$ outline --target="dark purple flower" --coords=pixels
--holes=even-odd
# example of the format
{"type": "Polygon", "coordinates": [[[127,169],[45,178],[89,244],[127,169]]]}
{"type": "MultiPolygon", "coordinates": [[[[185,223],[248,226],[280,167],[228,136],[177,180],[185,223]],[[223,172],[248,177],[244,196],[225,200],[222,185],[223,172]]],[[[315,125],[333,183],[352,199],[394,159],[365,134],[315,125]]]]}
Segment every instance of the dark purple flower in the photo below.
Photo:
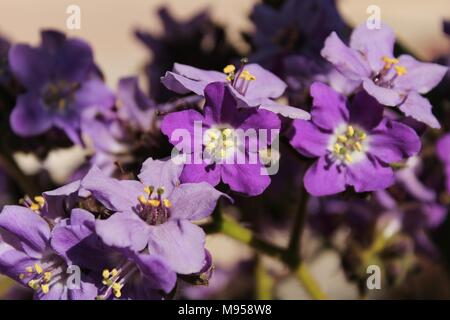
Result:
{"type": "Polygon", "coordinates": [[[402,55],[396,59],[393,55],[393,51],[395,40],[394,32],[384,23],[380,29],[370,30],[365,23],[354,30],[352,34],[349,47],[344,44],[334,31],[328,38],[322,51],[322,56],[330,62],[343,74],[351,80],[358,81],[368,93],[377,99],[379,103],[389,106],[398,106],[403,113],[434,128],[440,128],[439,123],[431,111],[432,107],[429,101],[420,95],[427,93],[441,81],[448,69],[446,67],[431,63],[421,63],[409,55],[402,55]]]}
{"type": "Polygon", "coordinates": [[[114,212],[110,218],[96,221],[96,232],[107,246],[120,249],[128,249],[134,252],[140,252],[146,248],[151,254],[160,257],[174,272],[182,274],[189,274],[199,272],[205,264],[205,251],[204,247],[205,235],[202,229],[191,222],[209,216],[215,208],[218,198],[223,195],[207,183],[188,183],[180,184],[179,179],[183,166],[175,164],[172,160],[165,161],[155,160],[150,158],[144,163],[139,177],[140,181],[130,180],[117,180],[106,176],[97,168],[93,167],[82,181],[82,186],[91,192],[94,198],[101,202],[106,208],[114,212]]]}
{"type": "Polygon", "coordinates": [[[256,31],[251,40],[252,44],[256,47],[255,53],[252,58],[265,64],[277,64],[277,58],[281,55],[294,53],[309,56],[319,53],[323,42],[330,32],[335,31],[342,34],[345,29],[345,25],[337,9],[335,0],[304,0],[300,1],[296,0],[289,0],[284,2],[281,8],[275,9],[265,4],[257,4],[251,14],[251,19],[254,23],[256,27],[256,31]]]}
{"type": "Polygon", "coordinates": [[[114,97],[98,75],[93,59],[93,54],[89,45],[80,39],[67,39],[64,34],[54,31],[43,31],[41,35],[41,44],[38,48],[23,44],[14,45],[9,52],[9,62],[13,73],[26,89],[26,93],[19,96],[10,118],[12,129],[20,136],[32,136],[40,134],[54,126],[64,130],[68,137],[75,143],[81,142],[79,136],[81,117],[84,110],[90,107],[103,108],[110,108],[114,102],[114,97]]]}
{"type": "Polygon", "coordinates": [[[198,66],[206,69],[210,69],[225,65],[240,56],[236,50],[227,39],[224,29],[220,26],[213,22],[208,11],[202,11],[186,21],[180,21],[174,18],[166,7],[158,9],[158,14],[163,26],[163,34],[157,34],[139,30],[135,33],[137,37],[151,52],[151,61],[147,64],[145,69],[148,80],[150,96],[158,102],[165,102],[171,98],[171,93],[161,83],[160,78],[164,75],[166,71],[171,69],[176,62],[198,66]]]}
{"type": "MultiPolygon", "coordinates": [[[[93,299],[97,296],[97,287],[84,275],[80,276],[80,282],[78,287],[70,287],[68,267],[71,263],[62,256],[54,249],[51,237],[51,225],[43,218],[28,208],[17,206],[5,206],[0,214],[0,272],[35,290],[35,299],[61,300],[72,299],[78,300],[93,299]]],[[[73,214],[83,213],[82,209],[75,209],[73,214]]]]}
{"type": "Polygon", "coordinates": [[[383,118],[383,108],[378,102],[364,92],[360,92],[350,104],[344,97],[322,83],[314,83],[311,88],[311,94],[313,98],[312,115],[311,122],[299,120],[294,121],[295,133],[291,139],[291,144],[302,154],[309,157],[319,158],[306,172],[304,180],[305,186],[309,193],[316,196],[330,195],[344,191],[349,186],[353,186],[357,192],[362,192],[383,189],[393,184],[395,180],[394,173],[388,163],[400,161],[417,153],[421,146],[420,140],[414,130],[407,126],[398,122],[383,118]]]}
{"type": "Polygon", "coordinates": [[[162,299],[159,289],[167,293],[174,288],[176,281],[176,275],[160,257],[143,253],[136,253],[126,249],[111,248],[103,244],[95,232],[96,219],[90,212],[78,209],[73,211],[69,219],[62,220],[52,231],[52,246],[66,261],[92,271],[91,276],[95,276],[98,293],[97,299],[162,299]]]}
{"type": "Polygon", "coordinates": [[[301,109],[276,103],[274,100],[282,96],[286,88],[286,84],[276,76],[263,68],[257,64],[242,64],[238,69],[233,65],[229,65],[224,68],[223,73],[216,71],[208,71],[181,64],[175,64],[172,72],[167,72],[165,76],[160,80],[168,89],[181,94],[192,92],[203,97],[206,86],[216,81],[229,84],[230,90],[238,103],[238,107],[259,107],[288,117],[302,119],[310,119],[309,113],[301,109]]]}
{"type": "Polygon", "coordinates": [[[185,182],[198,182],[205,181],[215,186],[221,181],[229,185],[232,190],[250,195],[257,195],[263,192],[270,183],[270,178],[259,156],[258,150],[251,147],[256,145],[256,139],[259,134],[258,130],[264,130],[267,135],[267,144],[271,143],[275,137],[273,131],[279,132],[280,126],[280,119],[270,111],[253,108],[244,108],[238,109],[236,100],[229,86],[223,83],[217,82],[207,86],[204,93],[206,100],[203,114],[193,110],[188,110],[172,113],[165,116],[161,125],[161,130],[176,148],[189,158],[181,175],[181,180],[185,182]],[[188,140],[176,134],[179,129],[187,131],[190,136],[188,140]],[[247,130],[254,133],[253,137],[248,137],[248,144],[245,136],[239,135],[239,131],[245,133],[247,130]],[[195,127],[197,122],[206,132],[198,136],[195,127]],[[196,138],[200,144],[199,149],[194,146],[196,138]],[[255,161],[251,161],[253,157],[255,161]]]}

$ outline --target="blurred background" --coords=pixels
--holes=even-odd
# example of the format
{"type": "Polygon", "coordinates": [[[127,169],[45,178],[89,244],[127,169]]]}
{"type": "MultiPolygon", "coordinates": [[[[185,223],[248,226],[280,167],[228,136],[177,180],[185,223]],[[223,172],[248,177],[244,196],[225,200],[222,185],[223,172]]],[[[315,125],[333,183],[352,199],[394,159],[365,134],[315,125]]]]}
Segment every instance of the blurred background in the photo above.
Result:
{"type": "MultiPolygon", "coordinates": [[[[56,0],[1,0],[0,5],[0,34],[13,42],[26,42],[34,44],[39,43],[39,30],[45,28],[55,28],[68,34],[86,39],[93,47],[98,65],[103,70],[106,81],[112,88],[116,88],[119,77],[140,73],[149,56],[149,51],[134,36],[134,30],[141,29],[156,34],[162,31],[162,25],[158,15],[158,9],[165,5],[176,19],[187,20],[200,11],[207,9],[215,22],[219,23],[226,31],[226,35],[232,44],[242,53],[248,49],[241,32],[252,31],[253,27],[248,17],[257,0],[134,0],[130,1],[112,0],[80,0],[76,1],[56,0]],[[81,9],[81,30],[69,30],[66,26],[67,13],[66,8],[70,5],[78,5],[81,9]]],[[[381,9],[381,19],[392,26],[403,45],[421,59],[431,60],[450,51],[450,42],[442,32],[442,20],[450,18],[450,0],[338,0],[339,11],[350,26],[354,26],[366,20],[368,16],[366,10],[369,5],[378,5],[381,9]]],[[[339,256],[331,250],[325,250],[311,260],[311,269],[325,291],[333,298],[353,299],[358,297],[357,286],[347,281],[341,268],[339,256]]],[[[213,253],[215,261],[222,266],[223,276],[228,276],[235,262],[252,256],[252,252],[245,247],[223,236],[216,236],[208,238],[208,247],[213,253]]],[[[438,266],[430,265],[427,273],[416,279],[422,295],[429,289],[431,296],[450,297],[448,280],[438,266]]],[[[295,299],[308,297],[297,282],[285,277],[277,288],[277,298],[295,299]]],[[[83,157],[76,153],[58,153],[51,155],[48,160],[65,164],[65,168],[53,168],[56,180],[64,180],[65,175],[64,170],[69,171],[73,169],[66,160],[75,162],[83,157]]],[[[10,293],[9,280],[0,277],[0,297],[9,292],[9,299],[21,291],[10,293]]],[[[285,235],[276,233],[269,235],[274,242],[285,243],[285,235]]],[[[283,267],[272,261],[268,261],[275,273],[283,267]]],[[[313,252],[316,244],[311,240],[308,247],[313,252]]],[[[33,167],[33,162],[22,159],[26,166],[33,167]]],[[[197,293],[191,293],[189,297],[195,297],[197,293]]],[[[416,282],[411,282],[410,286],[415,286],[416,282]]],[[[218,273],[219,280],[222,275],[218,273]]],[[[238,282],[239,276],[234,281],[238,282]]]]}
{"type": "MultiPolygon", "coordinates": [[[[157,16],[157,9],[164,5],[168,7],[175,17],[187,19],[197,12],[205,8],[209,10],[214,20],[226,28],[227,35],[237,47],[246,45],[240,36],[241,30],[249,31],[253,27],[247,18],[257,0],[134,0],[130,1],[112,0],[79,0],[75,1],[57,0],[42,0],[38,2],[31,0],[2,0],[0,4],[0,33],[14,41],[36,43],[40,40],[38,30],[45,28],[55,28],[65,31],[71,35],[83,37],[90,42],[94,49],[97,61],[102,69],[107,71],[105,75],[108,84],[115,87],[119,77],[137,72],[148,56],[148,52],[133,36],[133,30],[138,27],[154,32],[161,31],[161,23],[157,16]],[[71,3],[81,7],[81,30],[68,30],[66,26],[66,9],[71,3]]],[[[382,19],[393,27],[400,39],[420,57],[429,59],[438,55],[450,47],[450,43],[442,33],[442,19],[450,17],[450,4],[448,0],[338,0],[340,11],[349,24],[356,25],[366,20],[368,16],[366,10],[369,5],[378,5],[381,9],[382,19]]]]}

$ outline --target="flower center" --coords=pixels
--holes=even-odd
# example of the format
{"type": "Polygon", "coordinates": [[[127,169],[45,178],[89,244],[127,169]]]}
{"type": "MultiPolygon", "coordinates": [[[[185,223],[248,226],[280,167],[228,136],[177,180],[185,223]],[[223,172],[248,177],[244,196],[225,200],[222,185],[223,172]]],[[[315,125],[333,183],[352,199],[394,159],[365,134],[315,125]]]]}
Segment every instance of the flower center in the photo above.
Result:
{"type": "Polygon", "coordinates": [[[384,63],[384,68],[373,77],[373,81],[378,85],[382,87],[391,88],[393,84],[393,82],[397,77],[405,75],[407,73],[407,69],[405,66],[399,65],[399,60],[395,58],[392,58],[385,56],[382,59],[384,63]]]}
{"type": "Polygon", "coordinates": [[[26,282],[29,287],[36,291],[40,291],[44,294],[48,293],[52,285],[58,282],[63,278],[65,274],[63,268],[64,262],[60,259],[54,259],[56,257],[53,255],[53,259],[34,264],[34,266],[29,266],[25,268],[24,272],[19,274],[19,279],[26,282]]]}
{"type": "Polygon", "coordinates": [[[245,69],[245,65],[248,61],[245,57],[241,61],[241,65],[237,72],[235,66],[231,64],[226,66],[222,71],[227,75],[227,79],[236,90],[243,95],[245,95],[247,91],[251,81],[256,80],[256,77],[249,72],[249,71],[245,69]]]}
{"type": "Polygon", "coordinates": [[[43,94],[43,98],[44,104],[52,110],[62,112],[66,110],[69,103],[73,101],[74,99],[75,92],[80,88],[80,84],[76,82],[68,82],[64,80],[61,80],[50,83],[44,89],[43,94]]]}
{"type": "Polygon", "coordinates": [[[134,273],[138,270],[135,264],[129,261],[127,261],[118,267],[110,270],[105,268],[102,273],[102,282],[104,286],[100,289],[99,293],[100,293],[97,297],[98,300],[104,300],[108,298],[112,293],[116,298],[120,298],[122,295],[122,289],[126,283],[134,273]]]}
{"type": "Polygon", "coordinates": [[[172,204],[169,199],[162,197],[165,191],[163,187],[157,188],[154,196],[153,196],[155,189],[153,186],[146,186],[144,189],[145,195],[143,194],[138,197],[139,204],[138,209],[138,213],[141,219],[151,225],[158,225],[163,223],[167,221],[170,217],[170,208],[172,204]]]}
{"type": "Polygon", "coordinates": [[[349,164],[360,159],[364,152],[367,147],[366,145],[367,135],[362,129],[356,128],[351,125],[347,125],[337,129],[335,133],[331,142],[331,153],[335,160],[338,160],[342,163],[349,164]]]}
{"type": "Polygon", "coordinates": [[[205,152],[207,153],[206,157],[210,158],[213,162],[217,162],[223,159],[227,158],[231,155],[233,155],[236,147],[235,138],[236,138],[235,134],[234,129],[226,127],[224,128],[210,128],[205,132],[204,139],[205,152]]]}

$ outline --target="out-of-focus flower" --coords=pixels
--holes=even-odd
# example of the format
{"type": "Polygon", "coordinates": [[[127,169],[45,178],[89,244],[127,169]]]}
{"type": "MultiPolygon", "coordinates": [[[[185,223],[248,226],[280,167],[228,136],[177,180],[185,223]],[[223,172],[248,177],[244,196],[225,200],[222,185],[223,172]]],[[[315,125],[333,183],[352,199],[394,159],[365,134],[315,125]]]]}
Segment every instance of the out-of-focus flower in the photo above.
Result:
{"type": "MultiPolygon", "coordinates": [[[[236,100],[229,86],[224,83],[217,82],[208,85],[205,89],[205,96],[206,100],[203,114],[194,110],[188,110],[172,113],[165,116],[161,125],[161,130],[169,139],[172,144],[191,159],[186,164],[181,175],[181,180],[187,182],[196,182],[205,181],[215,186],[221,181],[229,185],[232,190],[250,195],[257,195],[263,192],[270,183],[270,178],[259,156],[257,139],[260,129],[269,131],[280,129],[280,119],[270,111],[253,108],[244,108],[238,109],[236,100]],[[175,134],[180,128],[188,131],[191,138],[187,141],[175,134]],[[207,131],[198,138],[194,129],[196,121],[207,131]],[[237,135],[237,131],[245,133],[247,129],[255,133],[252,137],[237,135]],[[196,138],[201,140],[201,146],[198,151],[194,146],[196,138]],[[200,163],[196,163],[196,158],[200,158],[200,163]],[[255,159],[254,164],[249,160],[255,159]]],[[[271,131],[266,137],[266,143],[270,144],[275,137],[271,131]]]]}
{"type": "Polygon", "coordinates": [[[358,82],[367,92],[378,100],[381,104],[389,106],[397,106],[404,114],[435,128],[439,128],[440,124],[432,113],[432,107],[429,101],[420,95],[427,93],[439,83],[447,72],[447,67],[431,63],[421,63],[408,54],[395,58],[393,54],[393,49],[395,41],[395,33],[384,23],[381,28],[372,30],[364,23],[353,31],[350,42],[350,46],[346,46],[334,31],[326,40],[321,55],[330,62],[344,75],[350,79],[358,82]]]}
{"type": "Polygon", "coordinates": [[[242,63],[238,70],[234,65],[228,65],[223,69],[223,73],[215,71],[208,71],[181,64],[175,64],[172,72],[167,72],[162,79],[162,83],[169,89],[178,93],[183,94],[191,92],[203,96],[207,85],[216,82],[220,82],[228,84],[231,92],[237,101],[239,107],[259,107],[288,117],[302,119],[309,119],[309,114],[305,111],[301,109],[276,103],[274,100],[280,97],[284,92],[286,88],[286,84],[276,76],[263,68],[257,64],[248,64],[242,63]]]}
{"type": "Polygon", "coordinates": [[[41,35],[41,45],[37,47],[21,44],[14,45],[9,51],[9,62],[14,75],[26,89],[25,93],[18,96],[16,104],[10,118],[11,126],[15,133],[21,136],[34,136],[43,133],[54,126],[63,130],[74,143],[80,143],[80,133],[81,119],[83,111],[90,107],[103,109],[111,107],[114,102],[114,96],[100,79],[93,60],[93,54],[89,45],[80,39],[67,39],[64,34],[54,31],[43,31],[41,35]]]}
{"type": "MultiPolygon", "coordinates": [[[[47,221],[29,208],[18,206],[5,206],[0,214],[0,272],[35,290],[35,298],[52,300],[81,299],[94,299],[97,294],[97,288],[86,276],[80,276],[80,282],[77,287],[70,287],[71,282],[67,280],[71,274],[66,271],[70,262],[53,249],[55,244],[51,238],[51,227],[47,221]]],[[[76,260],[89,259],[89,255],[79,255],[76,260]]],[[[73,214],[84,214],[83,210],[75,209],[73,214]]]]}
{"type": "Polygon", "coordinates": [[[191,65],[195,65],[207,69],[213,69],[227,64],[231,61],[239,56],[236,50],[227,40],[224,30],[213,22],[207,12],[202,12],[185,22],[176,21],[170,14],[167,8],[161,8],[158,13],[163,25],[164,34],[160,35],[156,35],[140,30],[136,31],[136,36],[152,53],[152,61],[146,65],[146,71],[149,81],[149,88],[150,96],[158,102],[165,102],[171,98],[170,92],[161,85],[160,77],[173,67],[174,63],[178,62],[191,65]]]}
{"type": "Polygon", "coordinates": [[[82,187],[91,192],[94,198],[101,202],[105,207],[113,212],[112,216],[105,220],[97,220],[96,225],[96,232],[105,244],[112,247],[140,252],[148,246],[148,251],[164,260],[174,272],[181,274],[190,274],[200,272],[205,264],[206,259],[204,246],[205,235],[202,229],[191,222],[209,216],[215,208],[218,198],[224,195],[206,183],[190,183],[180,184],[179,179],[183,166],[175,164],[172,160],[164,161],[154,160],[150,158],[144,163],[139,177],[142,182],[133,180],[117,180],[106,176],[97,168],[93,167],[82,181],[82,187]]]}
{"type": "Polygon", "coordinates": [[[420,149],[421,145],[420,140],[414,130],[407,126],[398,122],[383,118],[383,107],[374,99],[364,92],[360,92],[350,104],[344,97],[322,83],[314,83],[311,88],[311,96],[313,97],[312,118],[311,122],[300,120],[294,120],[295,133],[291,139],[291,143],[302,155],[319,158],[307,171],[304,179],[305,187],[310,194],[317,196],[329,195],[344,191],[349,186],[353,186],[356,192],[363,192],[383,189],[393,184],[395,180],[394,173],[389,163],[400,161],[407,157],[415,155],[420,149]]]}
{"type": "Polygon", "coordinates": [[[339,34],[343,34],[345,30],[345,25],[337,10],[335,0],[304,0],[300,1],[296,0],[289,0],[284,2],[280,9],[275,9],[265,4],[260,4],[256,5],[251,15],[251,19],[254,23],[256,27],[256,31],[251,40],[255,48],[255,53],[251,58],[266,65],[272,70],[276,65],[280,58],[288,54],[301,54],[308,57],[319,54],[323,41],[333,30],[339,34]]]}

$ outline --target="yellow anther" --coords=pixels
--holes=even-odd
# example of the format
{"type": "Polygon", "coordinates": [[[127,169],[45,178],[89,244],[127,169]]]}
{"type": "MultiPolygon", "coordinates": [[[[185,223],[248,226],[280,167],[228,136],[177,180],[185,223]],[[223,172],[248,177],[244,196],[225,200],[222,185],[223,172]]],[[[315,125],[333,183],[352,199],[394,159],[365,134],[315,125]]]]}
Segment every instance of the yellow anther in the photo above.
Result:
{"type": "Polygon", "coordinates": [[[42,267],[37,263],[35,263],[34,268],[37,273],[37,274],[41,274],[43,271],[42,267]]]}
{"type": "Polygon", "coordinates": [[[226,154],[225,150],[223,149],[221,149],[220,152],[220,156],[221,158],[225,158],[226,154]]]}
{"type": "Polygon", "coordinates": [[[349,137],[353,137],[353,136],[355,132],[354,128],[352,126],[348,126],[347,129],[347,134],[349,137]]]}
{"type": "Polygon", "coordinates": [[[396,72],[398,76],[402,76],[406,74],[407,72],[407,71],[406,67],[402,66],[396,66],[394,67],[396,72]]]}
{"type": "Polygon", "coordinates": [[[26,266],[26,270],[28,273],[32,273],[33,271],[33,270],[32,266],[28,266],[27,268],[26,266]]]}
{"type": "Polygon", "coordinates": [[[52,277],[52,273],[50,272],[45,272],[43,278],[43,279],[45,282],[49,282],[50,281],[52,277]]]}
{"type": "Polygon", "coordinates": [[[346,153],[345,156],[345,160],[349,163],[350,163],[354,160],[353,159],[349,153],[346,153]]]}
{"type": "Polygon", "coordinates": [[[40,208],[39,204],[35,203],[33,203],[30,205],[30,209],[33,211],[39,211],[40,209],[40,208]]]}
{"type": "Polygon", "coordinates": [[[25,278],[25,275],[22,273],[19,274],[19,279],[22,280],[25,278]]]}
{"type": "Polygon", "coordinates": [[[35,196],[34,198],[35,202],[36,202],[41,206],[39,207],[43,207],[45,203],[45,201],[44,197],[40,196],[35,196]]]}
{"type": "Polygon", "coordinates": [[[147,186],[144,188],[144,192],[149,195],[153,193],[154,189],[152,186],[147,186]]]}
{"type": "Polygon", "coordinates": [[[209,132],[208,130],[208,135],[211,140],[215,140],[219,138],[219,137],[215,130],[210,130],[209,132]]]}
{"type": "Polygon", "coordinates": [[[49,285],[47,284],[43,284],[40,286],[43,293],[46,294],[49,292],[49,285]]]}
{"type": "Polygon", "coordinates": [[[28,286],[33,289],[36,290],[39,286],[39,285],[36,280],[31,280],[28,282],[28,286]]]}
{"type": "Polygon", "coordinates": [[[256,77],[251,74],[248,70],[244,70],[244,72],[243,70],[239,76],[241,78],[242,78],[247,81],[251,81],[256,80],[256,77]]]}
{"type": "Polygon", "coordinates": [[[120,298],[121,296],[121,290],[115,290],[114,292],[114,296],[117,298],[120,298]]]}
{"type": "Polygon", "coordinates": [[[152,200],[148,200],[148,203],[150,206],[157,207],[160,205],[160,201],[156,199],[150,199],[152,200]]]}
{"type": "Polygon", "coordinates": [[[165,191],[164,187],[159,187],[157,190],[157,194],[160,195],[162,195],[165,191]]]}
{"type": "Polygon", "coordinates": [[[361,140],[365,140],[367,137],[366,133],[362,132],[361,131],[358,135],[358,138],[361,140]]]}
{"type": "Polygon", "coordinates": [[[115,268],[114,267],[111,271],[111,276],[114,277],[118,274],[118,270],[115,268]]]}
{"type": "Polygon", "coordinates": [[[164,198],[163,203],[166,208],[170,208],[172,205],[171,201],[167,199],[165,199],[164,198]]]}
{"type": "Polygon", "coordinates": [[[229,137],[232,133],[232,129],[228,128],[224,128],[226,129],[222,130],[222,135],[225,137],[229,137]]]}
{"type": "Polygon", "coordinates": [[[108,279],[110,275],[110,273],[108,269],[104,269],[102,272],[102,275],[103,279],[108,279]]]}
{"type": "Polygon", "coordinates": [[[337,140],[342,143],[344,143],[348,141],[348,138],[344,135],[339,135],[338,137],[337,135],[337,140]]]}
{"type": "Polygon", "coordinates": [[[138,200],[141,204],[145,205],[147,203],[147,199],[144,195],[140,195],[138,196],[138,200]]]}
{"type": "Polygon", "coordinates": [[[234,145],[234,141],[232,140],[227,140],[223,141],[223,146],[226,147],[233,147],[234,145]]]}
{"type": "Polygon", "coordinates": [[[227,74],[233,73],[236,69],[234,65],[230,64],[231,65],[228,65],[223,68],[223,72],[227,74]]]}
{"type": "Polygon", "coordinates": [[[362,146],[360,142],[356,142],[354,143],[354,147],[357,151],[361,152],[362,150],[362,146]]]}
{"type": "Polygon", "coordinates": [[[391,58],[386,56],[382,58],[384,59],[383,60],[385,64],[384,68],[387,69],[389,69],[393,66],[391,65],[398,64],[399,62],[399,60],[395,58],[391,58]]]}
{"type": "Polygon", "coordinates": [[[116,298],[120,298],[121,296],[121,290],[123,286],[122,285],[118,283],[114,283],[113,285],[112,283],[112,287],[114,295],[116,298]]]}
{"type": "Polygon", "coordinates": [[[339,144],[338,143],[334,144],[333,148],[335,153],[339,154],[342,148],[343,147],[339,144]]]}

